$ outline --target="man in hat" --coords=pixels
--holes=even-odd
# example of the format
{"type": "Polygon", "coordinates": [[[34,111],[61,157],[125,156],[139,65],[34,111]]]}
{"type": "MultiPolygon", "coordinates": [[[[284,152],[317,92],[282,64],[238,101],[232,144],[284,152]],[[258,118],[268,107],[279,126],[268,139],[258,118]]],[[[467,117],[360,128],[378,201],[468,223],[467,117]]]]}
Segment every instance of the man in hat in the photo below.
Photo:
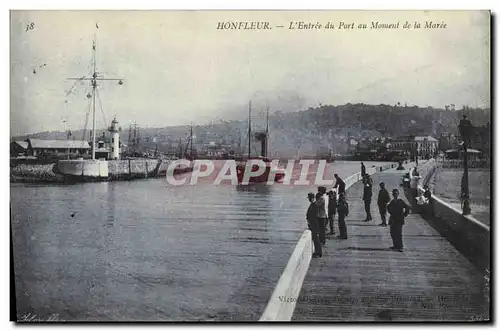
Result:
{"type": "Polygon", "coordinates": [[[330,235],[334,235],[335,233],[334,224],[334,220],[336,212],[337,206],[337,196],[335,191],[330,190],[328,193],[329,202],[328,205],[328,217],[330,228],[330,235]]]}
{"type": "Polygon", "coordinates": [[[424,187],[424,194],[423,194],[427,202],[427,206],[426,210],[427,212],[427,216],[433,216],[434,214],[434,202],[433,204],[431,189],[430,191],[429,185],[426,184],[424,187]]]}
{"type": "Polygon", "coordinates": [[[323,186],[319,186],[318,189],[318,193],[321,193],[323,198],[325,202],[324,209],[325,207],[325,212],[326,216],[325,221],[325,235],[327,231],[328,221],[329,202],[329,198],[326,187],[323,186]]]}
{"type": "Polygon", "coordinates": [[[325,204],[325,200],[324,195],[321,191],[316,194],[316,205],[318,209],[317,210],[317,216],[319,227],[319,238],[322,245],[326,244],[325,232],[325,227],[327,220],[327,210],[325,204]]]}
{"type": "Polygon", "coordinates": [[[345,217],[349,215],[349,206],[347,202],[345,197],[345,193],[339,193],[339,197],[337,203],[338,219],[338,223],[340,235],[337,237],[340,239],[347,239],[347,230],[346,228],[345,217]]]}
{"type": "Polygon", "coordinates": [[[393,250],[398,250],[399,252],[403,252],[402,230],[404,223],[404,218],[408,216],[410,209],[408,205],[401,199],[399,197],[399,190],[395,189],[392,192],[393,196],[393,200],[388,204],[387,209],[390,215],[389,222],[391,237],[394,245],[389,248],[393,250]]]}
{"type": "Polygon", "coordinates": [[[313,231],[312,230],[312,222],[314,222],[316,218],[317,212],[317,208],[314,202],[315,202],[315,197],[314,193],[310,192],[307,197],[307,198],[310,203],[310,204],[306,213],[306,218],[309,230],[313,231]]]}
{"type": "Polygon", "coordinates": [[[311,229],[312,238],[314,246],[314,252],[313,257],[322,257],[322,249],[321,244],[319,238],[319,224],[317,216],[318,212],[317,206],[315,202],[315,196],[312,192],[308,194],[308,199],[310,203],[309,207],[306,214],[307,223],[310,231],[311,229]]]}
{"type": "Polygon", "coordinates": [[[386,218],[387,210],[387,204],[391,201],[390,196],[386,188],[385,189],[385,184],[386,183],[382,182],[378,185],[380,186],[380,190],[378,196],[377,203],[381,217],[382,223],[378,225],[382,226],[387,226],[386,218]]]}
{"type": "Polygon", "coordinates": [[[366,173],[363,182],[364,187],[363,192],[363,196],[362,198],[364,202],[365,207],[366,217],[365,222],[367,222],[372,220],[371,211],[372,188],[372,181],[369,179],[367,174],[366,173]]]}
{"type": "Polygon", "coordinates": [[[346,186],[344,181],[337,175],[339,174],[334,174],[336,181],[334,188],[338,190],[336,191],[340,194],[341,193],[345,193],[345,186],[346,186]]]}

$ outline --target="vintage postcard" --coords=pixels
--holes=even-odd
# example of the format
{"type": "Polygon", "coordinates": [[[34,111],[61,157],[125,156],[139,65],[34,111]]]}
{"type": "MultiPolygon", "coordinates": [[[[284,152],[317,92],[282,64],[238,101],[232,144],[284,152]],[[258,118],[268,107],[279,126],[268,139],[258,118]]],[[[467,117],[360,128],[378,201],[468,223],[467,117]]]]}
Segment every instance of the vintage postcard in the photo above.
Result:
{"type": "Polygon", "coordinates": [[[283,11],[175,11],[11,10],[10,15],[10,180],[12,281],[15,322],[145,321],[228,322],[240,321],[377,322],[425,321],[490,322],[491,190],[491,13],[487,11],[283,11]]]}

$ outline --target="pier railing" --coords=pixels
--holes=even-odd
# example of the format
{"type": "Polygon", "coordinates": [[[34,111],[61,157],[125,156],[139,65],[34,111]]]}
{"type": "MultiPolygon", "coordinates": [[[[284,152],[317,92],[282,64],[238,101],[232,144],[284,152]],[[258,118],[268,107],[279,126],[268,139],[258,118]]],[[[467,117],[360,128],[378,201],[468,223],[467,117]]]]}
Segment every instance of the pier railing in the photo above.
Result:
{"type": "Polygon", "coordinates": [[[260,320],[261,321],[290,321],[293,314],[302,285],[304,279],[307,273],[312,256],[313,250],[311,232],[310,230],[305,230],[294,250],[280,278],[268,304],[260,320]]]}

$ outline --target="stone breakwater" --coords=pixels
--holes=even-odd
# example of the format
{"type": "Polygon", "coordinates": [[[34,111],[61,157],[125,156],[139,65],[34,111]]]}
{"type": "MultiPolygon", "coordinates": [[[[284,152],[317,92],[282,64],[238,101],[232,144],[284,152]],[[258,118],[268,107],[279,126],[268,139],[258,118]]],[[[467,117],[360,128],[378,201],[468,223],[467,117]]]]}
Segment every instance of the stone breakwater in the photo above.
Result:
{"type": "MultiPolygon", "coordinates": [[[[107,180],[111,181],[118,180],[126,180],[156,177],[160,177],[165,175],[169,166],[172,161],[168,160],[144,159],[137,159],[133,160],[112,160],[108,161],[108,171],[109,175],[107,180]]],[[[18,164],[11,166],[10,175],[11,182],[39,182],[43,183],[48,182],[60,183],[68,181],[68,178],[59,172],[57,167],[57,163],[51,163],[47,164],[18,164]]],[[[175,172],[187,172],[192,169],[188,167],[178,167],[175,172]]],[[[79,178],[71,178],[74,180],[79,178]]]]}
{"type": "Polygon", "coordinates": [[[57,173],[57,168],[55,162],[50,164],[18,164],[11,168],[10,175],[10,181],[13,182],[64,182],[64,175],[57,173]]]}

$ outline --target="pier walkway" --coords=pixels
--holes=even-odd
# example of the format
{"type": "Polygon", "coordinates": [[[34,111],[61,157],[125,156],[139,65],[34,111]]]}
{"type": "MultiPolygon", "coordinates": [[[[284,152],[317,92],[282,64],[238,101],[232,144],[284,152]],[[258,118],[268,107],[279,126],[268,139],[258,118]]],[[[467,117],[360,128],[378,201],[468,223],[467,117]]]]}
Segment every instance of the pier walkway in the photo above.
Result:
{"type": "Polygon", "coordinates": [[[411,214],[406,218],[403,232],[404,252],[392,251],[388,249],[392,244],[389,228],[378,226],[380,219],[376,202],[379,182],[384,181],[389,192],[394,188],[399,188],[401,197],[407,201],[400,183],[404,171],[389,170],[372,176],[374,180],[372,206],[371,210],[373,221],[364,222],[365,217],[364,206],[362,200],[362,183],[357,183],[347,191],[350,213],[346,220],[349,240],[340,240],[333,236],[328,237],[322,258],[312,260],[303,284],[292,319],[294,321],[467,321],[489,320],[489,305],[485,299],[484,278],[483,273],[457,251],[455,247],[443,237],[418,214],[411,214]]]}

